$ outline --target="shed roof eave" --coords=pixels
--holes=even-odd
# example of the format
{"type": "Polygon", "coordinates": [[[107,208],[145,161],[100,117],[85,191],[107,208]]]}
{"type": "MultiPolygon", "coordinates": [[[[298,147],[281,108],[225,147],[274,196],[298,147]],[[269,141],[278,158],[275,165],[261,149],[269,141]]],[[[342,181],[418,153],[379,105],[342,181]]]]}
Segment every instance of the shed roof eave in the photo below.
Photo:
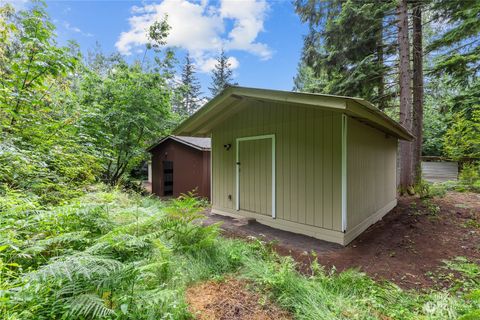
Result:
{"type": "Polygon", "coordinates": [[[235,94],[244,97],[267,101],[272,101],[296,104],[299,105],[305,105],[322,107],[331,109],[344,110],[346,109],[346,97],[340,96],[321,94],[312,94],[296,92],[254,88],[238,87],[231,87],[235,89],[235,94]]]}
{"type": "Polygon", "coordinates": [[[338,110],[346,110],[346,104],[345,97],[331,95],[307,94],[277,90],[253,88],[234,86],[230,86],[225,89],[218,95],[190,117],[180,124],[173,132],[174,135],[183,135],[203,137],[209,136],[211,129],[207,131],[202,131],[202,125],[217,115],[224,110],[215,110],[218,105],[225,104],[230,104],[230,106],[235,107],[234,100],[240,101],[243,99],[254,99],[262,101],[270,101],[275,102],[290,103],[298,105],[312,106],[338,110]],[[228,101],[230,97],[232,100],[228,101]]]}
{"type": "Polygon", "coordinates": [[[224,102],[230,97],[234,87],[228,87],[208,102],[188,118],[181,123],[173,131],[173,135],[181,135],[198,136],[198,134],[190,130],[188,130],[189,126],[193,126],[197,120],[207,113],[216,106],[224,102]]]}
{"type": "Polygon", "coordinates": [[[147,152],[151,152],[158,146],[164,142],[170,139],[198,150],[203,151],[210,151],[211,149],[212,148],[204,147],[200,146],[189,142],[179,137],[173,135],[169,135],[161,139],[146,149],[147,152]]]}
{"type": "MultiPolygon", "coordinates": [[[[236,105],[235,100],[240,101],[244,98],[275,102],[290,103],[301,106],[302,105],[320,107],[342,112],[364,119],[373,124],[380,130],[395,136],[400,139],[410,141],[414,139],[414,136],[402,126],[379,110],[369,102],[363,99],[352,97],[295,92],[265,89],[232,86],[225,89],[213,99],[206,104],[198,111],[178,126],[174,131],[174,135],[207,136],[211,133],[212,125],[204,126],[208,121],[218,116],[219,113],[225,112],[228,106],[235,108],[236,105]]],[[[230,110],[228,114],[234,114],[234,110],[230,110]]]]}
{"type": "Polygon", "coordinates": [[[412,141],[414,137],[408,130],[394,120],[389,117],[369,102],[363,99],[357,98],[351,98],[351,100],[364,107],[360,109],[352,107],[349,103],[347,109],[348,110],[359,116],[361,116],[374,123],[382,128],[386,131],[390,131],[390,133],[394,134],[397,138],[408,141],[412,141]]]}

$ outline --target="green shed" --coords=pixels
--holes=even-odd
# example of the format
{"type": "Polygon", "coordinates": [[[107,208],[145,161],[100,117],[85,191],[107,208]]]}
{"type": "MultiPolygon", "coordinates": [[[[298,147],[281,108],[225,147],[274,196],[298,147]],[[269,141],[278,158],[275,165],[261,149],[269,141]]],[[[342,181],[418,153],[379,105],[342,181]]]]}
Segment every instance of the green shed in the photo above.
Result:
{"type": "Polygon", "coordinates": [[[407,130],[366,101],[358,98],[239,87],[228,87],[179,126],[174,133],[178,135],[211,137],[211,189],[212,212],[224,215],[255,218],[259,222],[276,228],[346,245],[372,224],[379,220],[397,204],[396,164],[398,139],[412,140],[412,136],[407,130]]]}

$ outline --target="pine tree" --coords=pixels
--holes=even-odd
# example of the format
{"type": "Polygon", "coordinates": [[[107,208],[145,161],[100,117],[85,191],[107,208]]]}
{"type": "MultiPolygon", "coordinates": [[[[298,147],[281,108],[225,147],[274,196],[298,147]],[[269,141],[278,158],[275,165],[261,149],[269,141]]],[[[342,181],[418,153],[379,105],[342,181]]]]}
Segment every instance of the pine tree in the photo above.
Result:
{"type": "Polygon", "coordinates": [[[480,113],[479,109],[480,89],[480,2],[476,0],[453,1],[445,0],[435,0],[432,7],[434,18],[448,27],[445,32],[428,45],[426,50],[437,53],[434,65],[430,72],[436,77],[446,79],[445,84],[449,89],[453,88],[454,93],[446,102],[443,108],[452,112],[450,119],[447,124],[447,131],[443,138],[443,147],[446,155],[455,159],[478,157],[480,147],[480,113]]]}
{"type": "Polygon", "coordinates": [[[464,0],[460,1],[442,0],[438,0],[433,3],[432,9],[435,21],[440,21],[449,27],[445,33],[435,39],[427,48],[428,51],[436,51],[440,53],[436,60],[436,63],[432,71],[436,74],[446,74],[450,75],[459,83],[463,85],[468,85],[477,80],[480,72],[480,2],[476,0],[464,0]]]}
{"type": "Polygon", "coordinates": [[[301,62],[298,66],[297,70],[297,74],[294,78],[294,86],[293,90],[299,92],[317,93],[321,93],[325,92],[324,88],[326,87],[327,81],[323,78],[316,76],[312,68],[308,66],[301,62]]]}
{"type": "Polygon", "coordinates": [[[176,107],[176,111],[182,115],[190,115],[194,113],[201,105],[201,86],[195,74],[195,67],[192,62],[190,55],[188,53],[185,57],[185,61],[184,65],[182,69],[180,90],[179,95],[179,101],[176,107]]]}
{"type": "MultiPolygon", "coordinates": [[[[447,79],[456,96],[446,101],[452,112],[462,112],[467,119],[471,118],[474,106],[478,105],[480,65],[480,2],[476,0],[453,1],[449,0],[371,0],[367,1],[323,0],[294,0],[295,9],[301,20],[309,25],[309,32],[305,38],[302,55],[294,82],[294,90],[356,96],[370,100],[381,109],[395,108],[399,115],[400,123],[414,135],[415,139],[412,143],[400,141],[401,190],[411,192],[413,183],[421,180],[421,162],[423,136],[424,81],[433,82],[432,76],[447,79]],[[428,31],[433,25],[443,25],[442,30],[428,31]],[[424,68],[423,61],[432,61],[424,68]],[[423,12],[428,18],[422,21],[423,12]],[[425,54],[432,58],[425,60],[425,54]],[[423,42],[428,44],[425,48],[423,42]]],[[[429,95],[440,93],[442,88],[428,86],[434,90],[429,95]]]]}
{"type": "Polygon", "coordinates": [[[237,85],[233,81],[233,71],[231,68],[231,64],[228,59],[225,53],[224,49],[222,49],[220,54],[217,58],[217,61],[213,70],[212,71],[212,76],[211,85],[209,88],[213,98],[225,88],[230,85],[237,85]]]}
{"type": "Polygon", "coordinates": [[[422,15],[422,1],[418,1],[413,4],[412,17],[413,22],[412,43],[413,65],[413,79],[412,83],[413,99],[413,111],[412,132],[415,137],[415,140],[412,145],[413,160],[412,167],[414,171],[414,182],[417,184],[421,182],[421,160],[423,136],[423,119],[424,95],[423,54],[423,38],[422,15]]]}
{"type": "MultiPolygon", "coordinates": [[[[317,83],[322,86],[321,90],[325,93],[362,97],[384,109],[398,105],[398,98],[400,95],[400,121],[411,131],[412,107],[411,72],[409,56],[410,45],[408,34],[408,7],[407,0],[402,0],[402,27],[407,26],[401,30],[397,29],[398,14],[396,9],[397,1],[376,0],[372,1],[350,1],[334,0],[324,1],[296,0],[296,9],[303,20],[309,22],[310,32],[305,38],[301,65],[296,80],[299,84],[308,84],[317,83]],[[316,81],[306,78],[305,66],[311,68],[315,77],[324,81],[316,81]],[[398,55],[399,63],[394,63],[398,55]],[[396,51],[400,46],[402,51],[396,51]]],[[[412,185],[411,150],[411,143],[401,142],[401,151],[404,161],[401,165],[401,169],[405,174],[404,178],[409,177],[406,182],[408,187],[412,185]]]]}
{"type": "MultiPolygon", "coordinates": [[[[411,77],[410,58],[410,52],[408,13],[408,7],[407,0],[399,0],[397,10],[398,20],[398,31],[397,35],[398,39],[399,61],[399,77],[400,99],[400,124],[404,126],[407,130],[411,130],[412,126],[412,95],[410,83],[412,76],[411,77]]],[[[412,163],[412,143],[407,141],[401,140],[400,143],[400,188],[403,192],[411,189],[413,184],[412,163]]]]}
{"type": "Polygon", "coordinates": [[[394,85],[394,78],[390,76],[394,65],[385,61],[385,57],[394,56],[396,45],[390,35],[393,31],[395,16],[393,1],[342,1],[338,0],[320,1],[297,0],[295,4],[297,12],[303,21],[309,23],[309,33],[305,38],[301,62],[312,69],[314,76],[322,81],[309,81],[323,85],[318,92],[343,95],[359,96],[369,100],[378,105],[382,109],[394,105],[395,93],[392,89],[394,85]]]}
{"type": "Polygon", "coordinates": [[[318,55],[317,48],[315,44],[317,37],[317,31],[310,25],[309,33],[304,39],[304,45],[302,51],[302,58],[299,63],[297,69],[297,75],[293,78],[294,84],[293,90],[298,92],[321,93],[328,93],[329,89],[326,87],[329,83],[328,78],[323,70],[315,70],[309,63],[309,59],[318,55]],[[323,73],[320,76],[319,73],[323,73]]]}

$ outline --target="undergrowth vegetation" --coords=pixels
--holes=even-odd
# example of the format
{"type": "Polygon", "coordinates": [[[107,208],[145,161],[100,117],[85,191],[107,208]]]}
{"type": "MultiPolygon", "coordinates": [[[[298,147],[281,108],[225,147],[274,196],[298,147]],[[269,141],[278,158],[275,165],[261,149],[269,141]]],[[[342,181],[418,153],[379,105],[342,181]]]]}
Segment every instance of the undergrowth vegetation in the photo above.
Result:
{"type": "Polygon", "coordinates": [[[449,181],[432,183],[422,179],[415,185],[414,190],[417,195],[422,199],[427,199],[435,197],[444,197],[447,191],[452,190],[460,192],[473,192],[480,193],[480,163],[465,163],[459,173],[457,181],[449,181]]]}
{"type": "Polygon", "coordinates": [[[465,191],[480,192],[480,163],[470,163],[464,165],[459,175],[459,184],[457,188],[460,191],[465,191]]]}
{"type": "MultiPolygon", "coordinates": [[[[310,276],[298,274],[293,258],[277,256],[269,246],[257,240],[247,242],[220,237],[218,225],[201,225],[204,203],[189,194],[168,202],[121,191],[113,186],[133,187],[132,174],[147,157],[145,148],[158,138],[167,134],[185,115],[187,84],[177,86],[174,53],[164,44],[170,28],[166,17],[147,28],[147,43],[142,60],[127,62],[118,54],[105,56],[99,47],[84,58],[74,41],[67,46],[58,45],[54,24],[47,13],[46,3],[35,1],[19,11],[9,4],[0,6],[0,189],[0,320],[53,319],[191,319],[184,296],[186,287],[198,281],[236,277],[249,279],[261,292],[300,319],[480,319],[479,267],[463,258],[445,262],[445,272],[437,275],[438,281],[452,284],[427,293],[406,292],[390,283],[377,283],[362,273],[352,270],[340,273],[313,264],[310,276]],[[97,185],[101,181],[111,186],[97,185]]],[[[427,124],[427,141],[434,141],[431,150],[441,150],[444,135],[446,152],[452,158],[478,158],[479,107],[475,104],[477,100],[463,98],[479,86],[471,84],[457,100],[466,103],[457,111],[450,105],[454,125],[447,129],[448,121],[436,117],[427,124]]],[[[480,166],[472,164],[464,166],[457,189],[480,191],[480,166]]],[[[429,198],[445,194],[445,188],[423,184],[418,186],[419,192],[432,216],[440,210],[429,198]]]]}
{"type": "MultiPolygon", "coordinates": [[[[299,319],[374,319],[389,317],[397,319],[452,319],[473,316],[480,307],[478,283],[470,280],[468,290],[438,291],[422,294],[404,291],[390,283],[377,283],[362,273],[352,270],[340,273],[325,270],[317,263],[313,263],[310,277],[298,273],[293,258],[277,256],[269,246],[258,240],[247,242],[221,238],[218,225],[205,226],[200,223],[204,204],[189,194],[167,203],[157,199],[98,186],[89,193],[67,204],[50,208],[41,207],[34,199],[10,190],[0,204],[2,215],[0,222],[0,318],[7,319],[191,319],[184,296],[185,289],[192,283],[208,279],[223,279],[227,274],[249,279],[263,292],[299,319]]],[[[461,264],[453,264],[455,272],[466,273],[477,272],[462,259],[461,264]]]]}

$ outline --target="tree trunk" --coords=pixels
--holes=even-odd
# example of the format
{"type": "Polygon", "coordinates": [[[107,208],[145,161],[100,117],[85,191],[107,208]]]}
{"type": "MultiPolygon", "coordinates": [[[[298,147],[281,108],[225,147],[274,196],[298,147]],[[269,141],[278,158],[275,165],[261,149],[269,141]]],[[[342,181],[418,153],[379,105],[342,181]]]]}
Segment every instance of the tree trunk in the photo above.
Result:
{"type": "Polygon", "coordinates": [[[386,107],[385,86],[384,65],[384,50],[383,45],[384,47],[383,38],[383,16],[379,20],[379,24],[377,34],[377,46],[376,50],[377,58],[377,62],[379,70],[378,85],[378,104],[380,110],[384,110],[386,107]]]}
{"type": "Polygon", "coordinates": [[[414,172],[414,182],[417,183],[421,181],[421,161],[423,133],[423,98],[424,94],[423,90],[423,61],[422,16],[421,2],[419,1],[414,4],[412,16],[413,20],[413,89],[413,117],[412,134],[416,137],[412,145],[413,160],[412,165],[414,172]]]}
{"type": "MultiPolygon", "coordinates": [[[[410,85],[411,77],[409,51],[410,51],[408,21],[408,9],[407,0],[398,0],[397,14],[398,16],[398,36],[399,58],[399,76],[400,98],[400,124],[404,126],[407,130],[411,131],[412,127],[412,112],[411,89],[410,85]]],[[[412,151],[411,142],[400,140],[400,189],[401,193],[411,190],[413,184],[412,165],[412,151]]]]}

